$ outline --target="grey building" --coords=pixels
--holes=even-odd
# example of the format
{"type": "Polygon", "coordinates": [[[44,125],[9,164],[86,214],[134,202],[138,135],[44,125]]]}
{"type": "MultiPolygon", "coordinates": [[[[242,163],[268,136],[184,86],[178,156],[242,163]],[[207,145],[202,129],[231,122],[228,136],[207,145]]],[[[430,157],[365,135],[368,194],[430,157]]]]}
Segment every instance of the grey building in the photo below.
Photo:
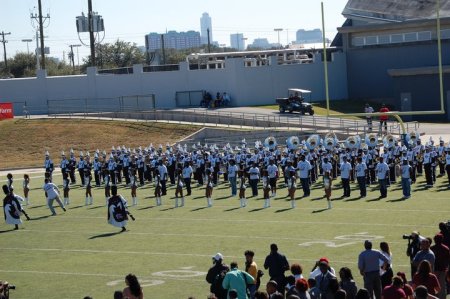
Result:
{"type": "Polygon", "coordinates": [[[230,42],[231,48],[238,49],[236,50],[241,51],[245,50],[245,41],[244,37],[242,33],[237,33],[235,34],[230,34],[230,42]]]}
{"type": "MultiPolygon", "coordinates": [[[[440,109],[440,94],[439,90],[436,1],[404,0],[349,0],[344,10],[343,14],[347,19],[342,27],[338,28],[338,34],[333,42],[332,46],[342,47],[347,63],[348,98],[383,102],[392,105],[395,110],[404,111],[427,111],[440,109]]],[[[403,117],[407,119],[423,120],[428,119],[450,119],[450,54],[450,0],[441,0],[440,18],[442,45],[442,54],[444,69],[444,91],[446,115],[403,117]]]]}
{"type": "Polygon", "coordinates": [[[160,49],[162,48],[162,44],[161,35],[164,39],[164,44],[165,48],[180,49],[192,48],[200,46],[200,33],[195,31],[180,32],[174,31],[169,31],[163,34],[155,33],[151,33],[145,36],[146,48],[150,51],[160,49]]]}
{"type": "Polygon", "coordinates": [[[211,18],[208,13],[204,12],[202,15],[201,19],[200,17],[201,36],[201,44],[208,44],[208,29],[209,31],[209,37],[211,44],[213,40],[212,37],[212,23],[211,18]]]}
{"type": "Polygon", "coordinates": [[[301,44],[318,43],[322,42],[322,30],[320,29],[307,30],[303,29],[299,29],[296,33],[296,43],[301,44]]]}

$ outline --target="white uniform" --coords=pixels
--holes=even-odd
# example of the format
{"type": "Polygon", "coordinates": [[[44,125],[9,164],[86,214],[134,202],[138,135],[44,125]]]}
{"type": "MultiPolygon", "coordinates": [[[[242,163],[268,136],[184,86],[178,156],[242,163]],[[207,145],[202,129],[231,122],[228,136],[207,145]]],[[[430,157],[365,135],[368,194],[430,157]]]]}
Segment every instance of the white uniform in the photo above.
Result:
{"type": "Polygon", "coordinates": [[[116,227],[120,227],[121,228],[126,226],[128,217],[127,214],[127,202],[121,195],[117,195],[110,198],[109,197],[108,204],[108,223],[116,227]]]}
{"type": "Polygon", "coordinates": [[[17,225],[22,223],[22,221],[20,218],[21,210],[21,206],[17,199],[12,195],[8,195],[4,200],[4,205],[3,210],[4,208],[5,222],[8,224],[13,225],[17,225]]]}

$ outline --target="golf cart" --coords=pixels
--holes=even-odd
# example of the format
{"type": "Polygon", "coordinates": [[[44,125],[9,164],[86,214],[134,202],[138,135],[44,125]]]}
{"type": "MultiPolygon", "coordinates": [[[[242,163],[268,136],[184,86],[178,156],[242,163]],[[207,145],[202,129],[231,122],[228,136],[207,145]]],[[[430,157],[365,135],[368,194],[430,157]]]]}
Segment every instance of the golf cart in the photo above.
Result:
{"type": "Polygon", "coordinates": [[[288,110],[290,114],[295,111],[300,112],[303,116],[306,112],[310,115],[314,115],[314,111],[311,104],[305,102],[305,98],[307,95],[309,103],[311,100],[311,91],[302,89],[290,88],[288,91],[288,98],[276,98],[276,102],[279,106],[280,113],[284,113],[288,110]]]}

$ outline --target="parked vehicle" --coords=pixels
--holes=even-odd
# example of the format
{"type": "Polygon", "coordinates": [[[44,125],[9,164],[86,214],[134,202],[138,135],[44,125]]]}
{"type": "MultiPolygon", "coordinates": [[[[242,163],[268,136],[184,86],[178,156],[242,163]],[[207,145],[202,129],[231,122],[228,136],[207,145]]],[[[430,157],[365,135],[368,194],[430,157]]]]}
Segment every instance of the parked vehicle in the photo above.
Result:
{"type": "Polygon", "coordinates": [[[303,115],[307,113],[310,115],[314,115],[313,107],[310,103],[306,102],[305,97],[308,97],[310,102],[311,91],[302,89],[290,88],[288,91],[288,98],[276,98],[276,102],[279,106],[280,113],[284,113],[287,111],[292,114],[294,111],[299,112],[303,115]]]}

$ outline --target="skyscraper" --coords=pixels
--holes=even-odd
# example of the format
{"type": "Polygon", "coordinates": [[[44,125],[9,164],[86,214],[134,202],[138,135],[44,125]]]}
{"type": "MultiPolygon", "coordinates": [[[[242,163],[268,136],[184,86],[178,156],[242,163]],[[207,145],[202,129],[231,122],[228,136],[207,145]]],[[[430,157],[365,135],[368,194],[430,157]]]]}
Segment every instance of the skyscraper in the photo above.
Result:
{"type": "Polygon", "coordinates": [[[230,42],[231,48],[233,48],[239,51],[241,51],[245,50],[245,41],[244,37],[242,33],[237,33],[235,34],[230,34],[230,42]]]}
{"type": "Polygon", "coordinates": [[[204,44],[208,44],[208,28],[209,30],[209,36],[211,44],[213,42],[212,37],[212,27],[211,18],[208,13],[204,12],[202,15],[201,19],[200,17],[201,33],[201,43],[204,44]]]}

